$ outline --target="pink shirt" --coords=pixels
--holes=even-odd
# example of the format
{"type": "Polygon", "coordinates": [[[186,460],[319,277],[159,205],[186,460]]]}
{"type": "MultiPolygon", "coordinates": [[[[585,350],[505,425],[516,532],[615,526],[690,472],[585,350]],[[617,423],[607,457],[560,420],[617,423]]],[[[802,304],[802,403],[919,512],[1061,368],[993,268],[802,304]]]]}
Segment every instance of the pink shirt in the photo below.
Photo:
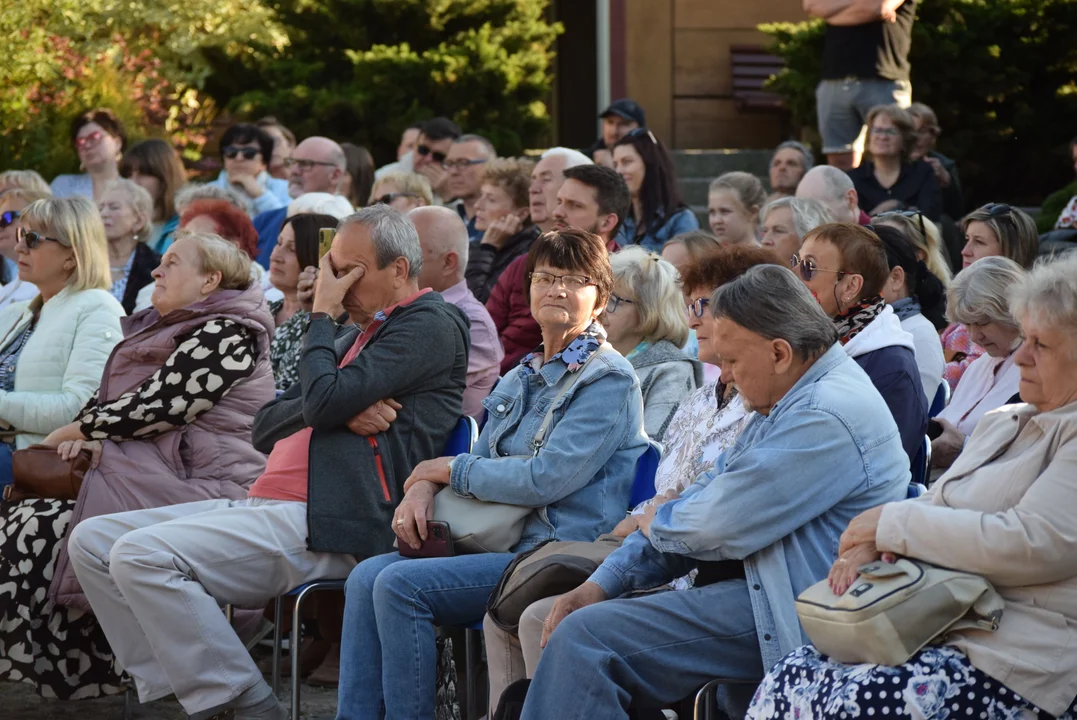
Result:
{"type": "MultiPolygon", "coordinates": [[[[308,485],[310,444],[312,429],[307,427],[277,442],[269,455],[264,473],[250,486],[248,497],[301,502],[306,502],[308,485]]],[[[384,310],[359,335],[337,367],[344,367],[355,359],[376,331],[396,308],[408,304],[429,290],[423,290],[384,310]]],[[[375,442],[373,438],[368,438],[371,443],[375,442]]]]}
{"type": "Polygon", "coordinates": [[[468,288],[464,280],[441,293],[445,301],[454,305],[464,312],[470,322],[470,346],[466,384],[463,400],[463,412],[479,421],[484,410],[482,403],[499,380],[500,368],[504,353],[495,323],[484,305],[478,301],[468,288]]]}

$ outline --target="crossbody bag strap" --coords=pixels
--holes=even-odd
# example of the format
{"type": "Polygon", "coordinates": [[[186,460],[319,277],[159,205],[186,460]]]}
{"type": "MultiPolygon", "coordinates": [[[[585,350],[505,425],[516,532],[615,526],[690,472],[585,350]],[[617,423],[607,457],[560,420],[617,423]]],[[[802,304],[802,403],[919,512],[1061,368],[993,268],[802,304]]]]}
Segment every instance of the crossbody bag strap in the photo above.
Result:
{"type": "Polygon", "coordinates": [[[540,426],[537,431],[533,440],[533,454],[537,456],[538,452],[544,445],[544,440],[553,420],[554,411],[561,399],[583,374],[588,363],[600,354],[613,348],[609,343],[603,342],[587,359],[577,371],[570,373],[566,373],[569,377],[562,380],[561,387],[551,403],[540,426]]]}

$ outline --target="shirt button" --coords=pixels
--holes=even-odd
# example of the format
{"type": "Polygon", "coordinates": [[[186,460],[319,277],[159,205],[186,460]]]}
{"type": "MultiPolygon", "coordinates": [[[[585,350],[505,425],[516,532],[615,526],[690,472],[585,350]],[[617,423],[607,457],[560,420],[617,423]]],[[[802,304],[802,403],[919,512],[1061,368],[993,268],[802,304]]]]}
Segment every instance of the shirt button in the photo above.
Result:
{"type": "Polygon", "coordinates": [[[764,636],[764,640],[766,641],[770,641],[771,639],[771,635],[769,634],[765,634],[764,636]]]}
{"type": "Polygon", "coordinates": [[[498,405],[496,409],[497,409],[498,412],[503,412],[507,409],[506,408],[502,403],[502,405],[498,405]]]}
{"type": "Polygon", "coordinates": [[[758,591],[760,590],[760,585],[758,584],[754,584],[753,586],[753,590],[758,591]]]}

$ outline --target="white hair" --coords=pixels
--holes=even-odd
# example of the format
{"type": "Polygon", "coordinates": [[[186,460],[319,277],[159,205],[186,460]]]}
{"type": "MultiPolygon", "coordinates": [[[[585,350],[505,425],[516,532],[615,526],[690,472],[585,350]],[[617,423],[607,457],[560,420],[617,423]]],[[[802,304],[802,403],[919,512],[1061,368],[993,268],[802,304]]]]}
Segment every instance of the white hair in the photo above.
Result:
{"type": "Polygon", "coordinates": [[[835,218],[829,208],[818,200],[806,198],[782,197],[767,203],[761,210],[759,216],[761,226],[771,211],[788,206],[791,212],[795,231],[798,237],[802,239],[808,232],[821,225],[835,222],[835,218]]]}
{"type": "Polygon", "coordinates": [[[321,192],[312,192],[304,194],[293,200],[288,206],[287,217],[291,217],[298,214],[325,214],[340,219],[353,213],[354,209],[344,196],[321,192]]]}
{"type": "Polygon", "coordinates": [[[541,159],[546,159],[552,157],[563,157],[565,160],[565,169],[582,165],[589,165],[593,164],[592,160],[581,152],[577,150],[559,146],[549,149],[542,153],[541,159]]]}
{"type": "Polygon", "coordinates": [[[966,325],[992,322],[1015,328],[1020,325],[1010,310],[1010,292],[1027,281],[1028,274],[1021,266],[1011,259],[999,256],[993,256],[980,259],[958,274],[948,287],[946,315],[948,320],[966,325]]]}
{"type": "MultiPolygon", "coordinates": [[[[1045,324],[1065,330],[1071,338],[1077,337],[1077,253],[1071,252],[1050,261],[1040,260],[1022,281],[1014,284],[1010,289],[1010,311],[1017,318],[1031,315],[1045,324]]],[[[988,257],[978,261],[957,276],[959,278],[988,257]]]]}

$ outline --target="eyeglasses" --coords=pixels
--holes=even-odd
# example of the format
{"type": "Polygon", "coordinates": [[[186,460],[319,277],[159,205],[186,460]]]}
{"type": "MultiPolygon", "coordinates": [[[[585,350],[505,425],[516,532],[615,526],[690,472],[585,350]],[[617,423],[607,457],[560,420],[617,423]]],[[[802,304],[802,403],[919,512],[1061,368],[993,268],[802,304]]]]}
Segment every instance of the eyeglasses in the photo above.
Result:
{"type": "MultiPolygon", "coordinates": [[[[298,159],[290,157],[283,161],[283,166],[288,169],[295,167],[302,173],[308,172],[316,166],[337,167],[336,163],[303,159],[298,159]]],[[[246,159],[253,159],[252,155],[246,159]]]]}
{"type": "Polygon", "coordinates": [[[424,156],[430,155],[435,162],[440,164],[444,164],[446,159],[446,154],[441,152],[432,150],[430,147],[424,144],[421,144],[416,147],[416,151],[419,155],[424,156]]]}
{"type": "Polygon", "coordinates": [[[20,216],[19,211],[7,211],[0,214],[0,229],[5,229],[13,224],[20,216]]]}
{"type": "Polygon", "coordinates": [[[43,241],[48,240],[66,246],[66,243],[57,238],[46,236],[36,232],[24,230],[20,227],[16,229],[17,236],[17,241],[24,242],[27,248],[32,250],[38,247],[43,241]]]}
{"type": "Polygon", "coordinates": [[[789,261],[792,269],[797,270],[804,281],[811,281],[818,272],[832,272],[837,274],[837,279],[841,280],[847,271],[821,268],[816,265],[814,260],[810,259],[802,259],[798,254],[794,254],[789,261]]]}
{"type": "Polygon", "coordinates": [[[531,287],[544,291],[549,289],[560,280],[567,290],[576,291],[594,283],[590,276],[575,274],[557,275],[550,273],[539,271],[530,273],[531,287]]]}
{"type": "Polygon", "coordinates": [[[886,137],[896,137],[900,135],[900,131],[898,129],[890,127],[891,128],[872,127],[870,130],[871,134],[886,137]]]}
{"type": "Polygon", "coordinates": [[[246,160],[252,160],[260,154],[260,149],[253,147],[244,147],[229,145],[224,148],[223,155],[228,159],[236,159],[240,154],[246,160]]]}
{"type": "Polygon", "coordinates": [[[710,304],[710,299],[705,297],[698,298],[688,303],[686,309],[691,315],[698,319],[703,317],[705,310],[710,304]]]}
{"type": "Polygon", "coordinates": [[[104,134],[100,131],[94,131],[84,136],[76,138],[74,144],[78,149],[82,149],[95,146],[100,142],[104,134]]]}
{"type": "Polygon", "coordinates": [[[612,314],[616,313],[621,304],[635,304],[635,301],[620,297],[614,294],[611,294],[606,305],[606,314],[612,314]]]}
{"type": "Polygon", "coordinates": [[[892,215],[898,215],[909,218],[916,218],[918,222],[921,235],[926,239],[927,235],[925,226],[923,213],[919,210],[893,210],[877,214],[874,218],[883,218],[892,215]]]}
{"type": "Polygon", "coordinates": [[[482,158],[484,159],[467,159],[447,160],[442,163],[445,168],[450,170],[455,169],[459,169],[461,170],[467,167],[486,163],[488,159],[482,158]]]}
{"type": "Polygon", "coordinates": [[[398,192],[396,193],[387,193],[375,199],[371,204],[391,204],[393,200],[403,197],[412,198],[419,198],[418,194],[407,192],[398,192]]]}

